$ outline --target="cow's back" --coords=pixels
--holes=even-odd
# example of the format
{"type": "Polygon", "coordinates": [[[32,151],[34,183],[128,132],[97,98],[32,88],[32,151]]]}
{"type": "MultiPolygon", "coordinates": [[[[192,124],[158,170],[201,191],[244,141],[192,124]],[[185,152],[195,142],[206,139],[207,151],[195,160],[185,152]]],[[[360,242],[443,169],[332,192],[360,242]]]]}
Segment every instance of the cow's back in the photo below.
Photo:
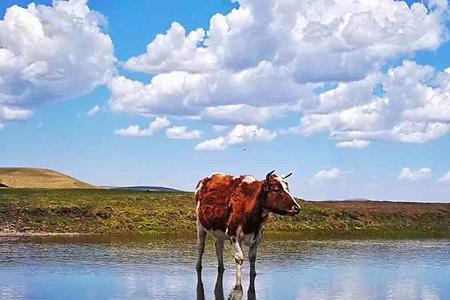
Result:
{"type": "Polygon", "coordinates": [[[230,197],[234,187],[242,178],[235,178],[232,176],[219,174],[215,174],[200,181],[196,192],[195,197],[197,204],[197,212],[199,220],[203,227],[208,230],[220,230],[225,231],[229,213],[230,197]]]}

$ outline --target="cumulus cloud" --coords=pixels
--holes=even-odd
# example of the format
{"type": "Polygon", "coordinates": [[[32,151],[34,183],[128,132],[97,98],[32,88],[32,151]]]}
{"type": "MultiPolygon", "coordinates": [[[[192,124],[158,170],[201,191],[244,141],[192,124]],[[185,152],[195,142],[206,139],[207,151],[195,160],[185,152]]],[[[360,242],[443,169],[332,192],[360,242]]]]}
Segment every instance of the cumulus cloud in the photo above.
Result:
{"type": "Polygon", "coordinates": [[[336,143],[336,146],[340,148],[346,148],[361,149],[367,147],[370,143],[369,141],[363,140],[354,139],[350,141],[344,141],[336,143]]]}
{"type": "Polygon", "coordinates": [[[86,114],[88,117],[89,115],[89,117],[94,115],[100,111],[100,109],[99,105],[96,105],[90,109],[86,114]]]}
{"type": "Polygon", "coordinates": [[[271,140],[276,137],[276,133],[264,128],[260,128],[255,125],[246,125],[238,124],[225,136],[221,136],[216,138],[204,141],[196,145],[195,149],[203,151],[215,151],[222,150],[226,149],[231,146],[242,145],[258,142],[266,142],[271,140]]]}
{"type": "Polygon", "coordinates": [[[408,167],[404,167],[401,171],[398,177],[400,179],[398,180],[413,181],[418,181],[426,179],[431,177],[431,172],[433,171],[429,168],[422,168],[416,171],[413,170],[408,167]]]}
{"type": "Polygon", "coordinates": [[[450,71],[436,72],[432,67],[419,65],[412,61],[405,61],[399,66],[390,68],[384,73],[380,72],[370,75],[362,80],[338,84],[335,88],[323,93],[319,96],[314,108],[304,114],[298,127],[291,128],[290,132],[305,135],[309,135],[320,132],[329,132],[331,138],[337,141],[337,146],[367,146],[369,141],[382,140],[411,143],[424,143],[442,137],[450,131],[450,71]],[[352,141],[367,141],[357,143],[352,141]],[[373,92],[378,89],[378,93],[373,92]]]}
{"type": "Polygon", "coordinates": [[[343,171],[342,171],[338,168],[334,167],[334,168],[327,169],[323,169],[318,172],[312,177],[311,182],[311,183],[316,184],[323,184],[327,183],[338,184],[343,184],[345,179],[345,175],[343,171]]]}
{"type": "Polygon", "coordinates": [[[175,139],[197,139],[201,137],[201,131],[197,130],[188,130],[187,127],[183,126],[173,126],[175,127],[168,128],[166,131],[166,135],[168,138],[175,139]]]}
{"type": "Polygon", "coordinates": [[[190,73],[183,71],[175,71],[168,73],[161,73],[154,76],[149,84],[119,76],[113,79],[108,85],[111,92],[111,97],[109,103],[113,112],[139,115],[166,114],[186,116],[199,115],[207,119],[212,119],[216,117],[220,120],[231,121],[241,121],[244,117],[255,118],[254,114],[263,112],[264,116],[259,122],[266,121],[269,117],[278,115],[282,112],[296,109],[296,104],[300,99],[313,97],[313,85],[300,85],[295,83],[293,79],[281,74],[268,62],[263,62],[251,69],[233,73],[228,70],[221,70],[216,72],[200,73],[190,73]],[[238,118],[234,118],[229,114],[239,110],[238,118]]]}
{"type": "Polygon", "coordinates": [[[0,120],[19,120],[31,117],[33,107],[47,101],[53,101],[72,98],[89,93],[96,87],[109,81],[115,75],[113,45],[109,36],[102,32],[104,17],[87,6],[87,0],[55,0],[52,6],[38,5],[31,3],[25,8],[14,5],[8,8],[0,25],[0,120]]]}
{"type": "Polygon", "coordinates": [[[191,32],[186,37],[186,32],[183,26],[174,21],[166,34],[158,34],[154,40],[147,46],[147,53],[139,56],[130,58],[125,64],[125,68],[129,70],[150,73],[170,72],[177,69],[194,72],[199,71],[205,71],[214,68],[216,58],[203,47],[198,47],[205,39],[206,32],[200,28],[191,32]]]}
{"type": "Polygon", "coordinates": [[[280,116],[283,111],[283,107],[257,107],[245,104],[237,104],[233,105],[222,105],[210,107],[205,108],[200,114],[201,118],[205,120],[211,120],[217,122],[229,123],[252,124],[260,124],[264,123],[269,120],[275,116],[280,116]]]}
{"type": "Polygon", "coordinates": [[[183,71],[201,73],[207,71],[222,69],[244,70],[255,66],[264,61],[271,62],[290,71],[298,81],[328,81],[362,77],[379,63],[402,54],[408,54],[418,50],[435,49],[442,41],[444,15],[447,3],[441,0],[428,7],[416,2],[409,7],[404,1],[379,0],[367,2],[355,1],[306,1],[302,3],[270,0],[263,4],[255,0],[238,1],[241,7],[233,10],[227,15],[217,14],[211,18],[208,31],[200,28],[187,34],[181,24],[173,23],[165,34],[160,34],[148,45],[146,53],[128,60],[125,68],[152,73],[183,71]]]}
{"type": "Polygon", "coordinates": [[[450,184],[450,171],[449,171],[441,177],[438,181],[439,183],[446,184],[450,184]]]}
{"type": "Polygon", "coordinates": [[[122,136],[135,137],[139,137],[152,136],[168,126],[170,126],[170,122],[167,117],[158,117],[152,122],[151,122],[147,128],[143,128],[141,129],[139,125],[131,125],[128,127],[123,129],[119,129],[114,131],[114,134],[122,136]]]}
{"type": "MultiPolygon", "coordinates": [[[[166,32],[158,35],[148,44],[146,53],[130,58],[125,65],[126,69],[155,75],[148,84],[123,77],[116,77],[108,84],[111,91],[110,107],[114,112],[143,115],[162,114],[193,116],[212,123],[249,124],[261,124],[290,112],[300,112],[303,117],[299,128],[290,131],[311,134],[321,131],[337,132],[368,131],[373,135],[380,130],[381,124],[388,119],[391,132],[397,124],[401,132],[391,133],[399,140],[413,142],[432,139],[446,131],[427,120],[413,124],[422,127],[403,134],[413,126],[392,121],[385,101],[401,102],[406,100],[398,93],[384,97],[373,93],[378,84],[388,83],[387,75],[379,74],[386,62],[412,54],[417,51],[436,49],[445,38],[445,21],[446,1],[413,4],[409,6],[403,1],[382,0],[368,1],[305,1],[301,3],[275,0],[263,1],[241,0],[238,8],[225,15],[217,14],[211,18],[209,28],[187,32],[181,24],[174,22],[166,32]],[[338,82],[337,87],[328,91],[323,87],[330,82],[338,82]],[[416,137],[418,130],[423,135],[416,137]]],[[[338,140],[338,146],[360,148],[372,139],[355,137],[338,140]]],[[[392,104],[396,111],[401,111],[402,105],[392,104]]],[[[415,115],[427,115],[428,111],[416,111],[415,115]]],[[[402,74],[393,74],[392,77],[400,78],[402,74]]]]}

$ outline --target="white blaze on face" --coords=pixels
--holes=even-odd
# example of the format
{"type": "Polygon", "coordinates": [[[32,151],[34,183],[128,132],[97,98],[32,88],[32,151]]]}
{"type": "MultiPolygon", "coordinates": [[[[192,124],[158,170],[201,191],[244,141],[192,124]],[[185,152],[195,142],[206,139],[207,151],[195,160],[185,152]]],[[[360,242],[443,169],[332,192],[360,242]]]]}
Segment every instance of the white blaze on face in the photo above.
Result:
{"type": "Polygon", "coordinates": [[[288,194],[291,198],[293,202],[299,206],[299,205],[295,199],[290,192],[288,188],[287,184],[282,177],[278,176],[274,178],[280,183],[282,187],[284,192],[288,194]]]}

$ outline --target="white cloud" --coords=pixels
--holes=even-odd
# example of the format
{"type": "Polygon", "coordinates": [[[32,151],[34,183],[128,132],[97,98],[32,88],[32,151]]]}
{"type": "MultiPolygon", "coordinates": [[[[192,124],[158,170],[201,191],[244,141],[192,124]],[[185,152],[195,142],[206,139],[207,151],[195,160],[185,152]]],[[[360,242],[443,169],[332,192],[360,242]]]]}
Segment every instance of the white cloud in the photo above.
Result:
{"type": "Polygon", "coordinates": [[[205,31],[200,28],[191,32],[186,36],[185,28],[175,21],[165,34],[158,34],[154,40],[147,47],[147,53],[139,56],[130,58],[125,64],[125,68],[129,70],[150,73],[170,72],[175,69],[179,69],[192,72],[203,71],[213,68],[215,63],[216,58],[203,47],[198,47],[198,44],[204,41],[205,37],[205,31]]]}
{"type": "Polygon", "coordinates": [[[150,123],[148,127],[146,128],[141,129],[139,125],[131,125],[128,127],[124,129],[119,129],[114,131],[114,134],[122,136],[137,137],[152,136],[168,126],[170,126],[170,122],[167,117],[157,117],[154,121],[150,123]]]}
{"type": "Polygon", "coordinates": [[[337,142],[336,145],[337,147],[342,148],[349,148],[358,149],[362,149],[368,146],[370,143],[369,141],[363,140],[354,139],[350,141],[337,142]]]}
{"type": "Polygon", "coordinates": [[[320,95],[317,101],[310,110],[306,111],[301,119],[300,126],[290,129],[290,132],[305,135],[309,135],[320,132],[329,132],[331,138],[337,141],[338,146],[351,145],[354,140],[372,141],[377,140],[383,140],[410,143],[424,143],[441,137],[447,134],[450,130],[450,71],[438,72],[428,66],[421,66],[411,61],[404,61],[402,65],[391,68],[385,73],[378,73],[370,75],[363,80],[344,83],[340,83],[334,88],[320,95]],[[378,94],[372,91],[379,88],[378,94]]]}
{"type": "Polygon", "coordinates": [[[441,177],[438,181],[440,183],[446,184],[450,184],[450,171],[449,171],[441,177]]]}
{"type": "Polygon", "coordinates": [[[212,151],[223,150],[231,146],[239,145],[243,145],[251,143],[260,142],[266,142],[271,140],[276,137],[276,133],[272,132],[267,129],[263,128],[259,128],[255,125],[245,125],[239,124],[234,127],[226,136],[221,136],[213,139],[207,140],[196,145],[195,150],[201,150],[212,151]]]}
{"type": "Polygon", "coordinates": [[[184,126],[173,126],[175,127],[168,128],[166,131],[166,135],[168,138],[175,139],[197,139],[201,137],[201,131],[197,130],[189,130],[184,126]]]}
{"type": "Polygon", "coordinates": [[[400,123],[393,128],[391,134],[393,139],[396,139],[402,142],[413,143],[424,143],[441,137],[448,133],[450,129],[450,124],[443,123],[437,122],[414,122],[406,121],[400,123]]]}
{"type": "Polygon", "coordinates": [[[167,33],[158,35],[148,46],[145,54],[130,59],[125,66],[129,69],[152,73],[169,72],[173,71],[202,72],[221,69],[243,70],[265,61],[290,69],[293,75],[300,81],[328,81],[346,78],[362,77],[379,63],[402,54],[407,54],[418,50],[435,49],[442,41],[444,14],[448,3],[444,2],[428,7],[418,3],[408,6],[405,2],[384,0],[364,2],[354,0],[348,1],[307,1],[302,3],[273,0],[265,1],[264,6],[257,0],[238,1],[241,7],[233,10],[227,15],[217,14],[212,17],[208,31],[200,28],[187,34],[181,24],[173,23],[167,33]]]}
{"type": "Polygon", "coordinates": [[[399,180],[414,181],[418,181],[426,179],[430,177],[431,177],[431,172],[433,171],[429,168],[422,168],[416,171],[411,170],[409,167],[404,167],[401,171],[398,177],[399,180]]]}
{"type": "MultiPolygon", "coordinates": [[[[374,82],[378,81],[377,73],[387,61],[412,54],[416,51],[436,49],[444,39],[447,3],[442,1],[428,4],[416,3],[409,6],[403,1],[382,0],[368,1],[306,1],[301,3],[272,0],[264,1],[247,0],[238,2],[240,6],[226,15],[218,14],[212,16],[208,30],[200,28],[187,33],[181,24],[173,23],[167,32],[159,35],[148,45],[146,53],[130,58],[124,66],[129,70],[154,74],[149,84],[120,77],[115,78],[109,85],[111,92],[110,107],[115,112],[144,115],[155,114],[167,114],[187,116],[196,116],[213,123],[250,124],[262,124],[287,112],[300,112],[307,117],[313,113],[319,115],[334,112],[333,119],[338,119],[341,127],[352,127],[357,129],[371,119],[365,128],[369,129],[383,121],[382,101],[373,95],[374,82]],[[339,82],[339,89],[318,96],[313,91],[324,82],[339,82]],[[345,82],[360,81],[358,86],[345,87],[345,82]],[[363,81],[367,76],[372,79],[363,81]]],[[[326,123],[334,124],[336,120],[321,120],[326,123]]],[[[322,130],[329,130],[329,126],[323,125],[322,130]]]]}
{"type": "Polygon", "coordinates": [[[195,149],[201,151],[217,151],[224,150],[229,147],[228,143],[226,142],[226,138],[222,136],[216,138],[204,141],[196,145],[195,149]]]}
{"type": "Polygon", "coordinates": [[[121,129],[118,129],[114,131],[114,134],[122,136],[130,136],[135,137],[142,136],[146,136],[150,135],[148,134],[146,129],[141,129],[139,125],[130,125],[129,127],[121,129]]]}
{"type": "Polygon", "coordinates": [[[296,109],[296,104],[300,99],[313,97],[313,85],[303,85],[295,83],[293,79],[280,72],[268,62],[263,62],[251,69],[235,72],[228,70],[223,70],[211,73],[190,73],[183,71],[175,71],[168,73],[161,73],[154,76],[149,85],[120,76],[113,79],[108,85],[111,92],[110,107],[113,112],[143,115],[160,114],[166,114],[187,116],[200,115],[204,118],[209,119],[217,118],[221,121],[236,122],[242,120],[245,116],[255,118],[252,113],[264,113],[263,118],[259,118],[260,122],[266,121],[269,117],[278,115],[285,110],[296,109]],[[240,109],[245,110],[234,117],[229,114],[240,109]]]}
{"type": "Polygon", "coordinates": [[[0,131],[3,130],[4,126],[4,124],[0,123],[0,131]]]}
{"type": "Polygon", "coordinates": [[[10,121],[17,120],[25,120],[32,116],[32,111],[30,110],[11,107],[6,106],[2,106],[0,103],[0,120],[10,121]]]}
{"type": "Polygon", "coordinates": [[[86,114],[88,116],[92,116],[99,112],[100,110],[100,109],[99,105],[96,105],[90,109],[86,114]]]}
{"type": "Polygon", "coordinates": [[[104,22],[104,17],[87,6],[87,0],[74,0],[64,1],[54,1],[53,6],[29,4],[26,9],[15,5],[8,8],[0,25],[0,120],[19,120],[29,118],[32,113],[31,109],[44,102],[73,98],[90,92],[96,87],[109,81],[115,73],[115,61],[112,42],[109,36],[103,33],[101,27],[104,22]]]}
{"type": "Polygon", "coordinates": [[[200,114],[201,118],[207,120],[212,120],[218,122],[230,123],[251,124],[260,124],[264,123],[269,120],[275,116],[281,116],[283,108],[279,107],[257,107],[245,104],[236,104],[234,105],[221,105],[213,107],[208,107],[203,110],[200,114]]]}
{"type": "Polygon", "coordinates": [[[319,183],[319,184],[323,183],[324,184],[328,183],[337,184],[343,184],[345,179],[345,175],[343,171],[342,172],[339,168],[333,167],[335,168],[327,169],[323,169],[318,172],[312,177],[311,182],[311,183],[315,184],[319,183]]]}

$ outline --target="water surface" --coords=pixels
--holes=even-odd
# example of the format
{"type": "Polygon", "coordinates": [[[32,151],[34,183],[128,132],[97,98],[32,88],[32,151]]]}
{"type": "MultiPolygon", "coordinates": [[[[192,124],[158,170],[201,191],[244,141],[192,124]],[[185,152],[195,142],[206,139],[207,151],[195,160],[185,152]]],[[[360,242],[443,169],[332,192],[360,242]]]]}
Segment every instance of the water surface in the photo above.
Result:
{"type": "Polygon", "coordinates": [[[50,237],[34,238],[0,237],[0,299],[221,299],[424,299],[450,299],[450,240],[398,241],[313,241],[283,239],[266,239],[259,252],[257,266],[257,275],[253,282],[249,276],[248,263],[243,264],[243,291],[234,290],[234,264],[230,245],[226,245],[226,270],[223,275],[217,273],[212,241],[208,242],[201,278],[195,271],[196,244],[194,238],[166,237],[50,237]]]}

